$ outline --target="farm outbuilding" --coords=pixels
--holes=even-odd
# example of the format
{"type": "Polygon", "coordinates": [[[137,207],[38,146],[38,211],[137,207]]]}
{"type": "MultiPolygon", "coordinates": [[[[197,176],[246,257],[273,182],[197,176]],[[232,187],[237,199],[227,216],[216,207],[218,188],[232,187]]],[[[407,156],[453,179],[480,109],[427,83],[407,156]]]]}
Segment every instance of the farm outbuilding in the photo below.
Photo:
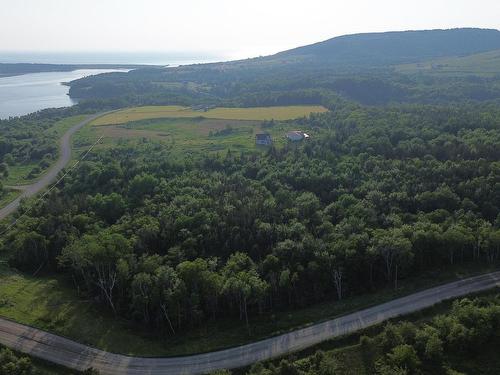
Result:
{"type": "Polygon", "coordinates": [[[256,134],[256,145],[271,145],[272,143],[272,139],[270,134],[264,133],[260,133],[262,134],[256,134]]]}
{"type": "Polygon", "coordinates": [[[286,134],[286,138],[291,141],[294,142],[301,141],[305,139],[309,138],[309,136],[308,134],[301,131],[295,130],[296,131],[291,131],[286,134]]]}

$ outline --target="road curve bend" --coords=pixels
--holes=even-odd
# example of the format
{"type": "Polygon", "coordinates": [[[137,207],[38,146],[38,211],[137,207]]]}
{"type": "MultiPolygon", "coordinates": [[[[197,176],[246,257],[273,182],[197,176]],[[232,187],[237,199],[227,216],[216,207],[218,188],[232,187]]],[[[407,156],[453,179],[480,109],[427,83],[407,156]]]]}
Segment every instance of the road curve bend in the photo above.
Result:
{"type": "Polygon", "coordinates": [[[334,319],[264,340],[234,348],[208,353],[182,357],[154,358],[133,357],[102,351],[47,332],[0,318],[0,343],[15,350],[64,366],[81,371],[92,367],[104,375],[166,375],[203,374],[219,369],[241,367],[303,349],[335,337],[351,333],[391,318],[421,310],[448,299],[486,290],[500,286],[500,271],[445,284],[334,319]]]}
{"type": "Polygon", "coordinates": [[[71,159],[71,137],[80,129],[97,118],[103,115],[103,113],[91,115],[81,122],[73,126],[68,130],[66,132],[60,140],[60,154],[58,159],[54,165],[38,180],[32,184],[19,187],[18,188],[24,192],[21,195],[4,207],[0,209],[0,220],[2,220],[15,211],[19,207],[21,199],[35,195],[49,186],[54,181],[61,170],[68,164],[71,159]]]}

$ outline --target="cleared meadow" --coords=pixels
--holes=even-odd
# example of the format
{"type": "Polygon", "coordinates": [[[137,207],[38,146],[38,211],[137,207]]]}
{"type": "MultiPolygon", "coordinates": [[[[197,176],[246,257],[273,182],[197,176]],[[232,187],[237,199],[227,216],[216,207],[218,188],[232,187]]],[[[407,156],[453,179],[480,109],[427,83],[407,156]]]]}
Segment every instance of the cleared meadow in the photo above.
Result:
{"type": "MultiPolygon", "coordinates": [[[[178,155],[187,154],[193,151],[208,153],[224,151],[230,149],[235,151],[266,150],[266,146],[255,146],[255,135],[259,133],[270,133],[274,146],[283,146],[286,142],[285,135],[288,131],[297,129],[297,124],[289,120],[327,111],[323,106],[292,106],[241,108],[215,108],[207,110],[195,110],[189,107],[173,106],[147,106],[126,109],[111,113],[97,119],[76,134],[74,143],[76,155],[80,154],[100,136],[104,137],[102,143],[97,147],[111,147],[117,142],[125,140],[152,140],[163,143],[178,155]],[[271,123],[264,120],[277,120],[271,123]]],[[[301,129],[309,132],[313,137],[317,134],[311,129],[301,129]]]]}
{"type": "Polygon", "coordinates": [[[255,145],[255,134],[265,132],[270,134],[276,147],[283,146],[286,142],[285,135],[287,131],[293,130],[298,126],[294,123],[276,122],[274,126],[263,126],[262,121],[211,119],[207,119],[199,118],[162,118],[133,121],[121,125],[93,126],[88,126],[80,131],[75,137],[74,147],[77,155],[84,151],[100,136],[104,137],[99,147],[112,147],[117,142],[129,140],[134,141],[150,140],[162,143],[178,155],[187,154],[193,151],[207,153],[224,151],[230,149],[235,151],[264,150],[268,147],[255,145]]]}
{"type": "Polygon", "coordinates": [[[114,125],[126,123],[132,121],[160,118],[194,118],[201,117],[209,119],[234,120],[261,121],[273,119],[281,121],[288,120],[310,115],[312,113],[321,113],[328,110],[321,106],[287,106],[265,107],[243,108],[215,108],[207,110],[194,110],[189,107],[175,106],[146,106],[126,109],[109,114],[94,121],[92,125],[114,125]]]}

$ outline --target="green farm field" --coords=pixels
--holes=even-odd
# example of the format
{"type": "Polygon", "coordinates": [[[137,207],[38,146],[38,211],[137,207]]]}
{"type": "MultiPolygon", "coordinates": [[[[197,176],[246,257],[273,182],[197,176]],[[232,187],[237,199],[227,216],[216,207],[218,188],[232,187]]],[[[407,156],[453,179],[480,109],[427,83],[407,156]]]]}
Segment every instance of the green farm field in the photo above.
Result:
{"type": "Polygon", "coordinates": [[[132,121],[160,118],[191,118],[202,117],[208,119],[235,120],[261,121],[274,119],[279,121],[288,120],[310,115],[312,113],[321,113],[328,110],[321,106],[287,106],[265,107],[243,108],[215,108],[204,111],[202,110],[194,110],[188,107],[176,106],[145,106],[126,109],[109,114],[94,121],[92,125],[113,125],[126,123],[132,121]]]}
{"type": "MultiPolygon", "coordinates": [[[[325,111],[324,107],[307,107],[303,106],[285,107],[251,108],[218,108],[204,112],[193,111],[182,107],[171,106],[167,107],[142,107],[129,109],[117,112],[101,117],[77,133],[74,141],[75,157],[83,152],[102,135],[104,139],[98,147],[112,147],[115,143],[129,140],[151,140],[163,143],[170,148],[177,154],[193,152],[203,152],[207,153],[222,152],[227,150],[240,151],[264,150],[268,147],[255,146],[255,135],[259,133],[270,133],[274,146],[281,147],[286,143],[285,134],[291,130],[297,130],[298,126],[292,121],[286,121],[315,112],[325,111]],[[281,119],[273,122],[264,122],[265,118],[281,119]]],[[[303,130],[315,137],[315,132],[308,128],[303,130]]]]}

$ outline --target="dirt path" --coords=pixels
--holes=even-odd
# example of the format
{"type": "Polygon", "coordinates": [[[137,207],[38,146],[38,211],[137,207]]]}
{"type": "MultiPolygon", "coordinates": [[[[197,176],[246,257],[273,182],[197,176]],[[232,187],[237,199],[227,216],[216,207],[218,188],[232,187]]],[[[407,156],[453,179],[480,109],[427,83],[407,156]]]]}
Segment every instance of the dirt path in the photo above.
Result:
{"type": "Polygon", "coordinates": [[[133,357],[105,352],[47,332],[0,318],[0,343],[21,352],[74,369],[82,371],[91,367],[97,370],[103,375],[161,375],[200,374],[223,368],[237,368],[306,348],[331,338],[351,333],[394,317],[414,312],[451,298],[462,296],[500,286],[500,271],[442,285],[347,315],[285,334],[242,346],[210,353],[182,357],[154,358],[133,357]]]}
{"type": "Polygon", "coordinates": [[[60,140],[60,152],[59,157],[55,164],[38,180],[32,184],[15,187],[12,188],[24,191],[21,195],[4,207],[0,209],[0,220],[2,220],[15,211],[19,206],[21,199],[28,197],[34,196],[54,182],[60,171],[68,164],[71,159],[71,138],[73,134],[86,125],[100,116],[104,115],[104,113],[88,116],[86,119],[70,128],[63,136],[60,140]]]}

